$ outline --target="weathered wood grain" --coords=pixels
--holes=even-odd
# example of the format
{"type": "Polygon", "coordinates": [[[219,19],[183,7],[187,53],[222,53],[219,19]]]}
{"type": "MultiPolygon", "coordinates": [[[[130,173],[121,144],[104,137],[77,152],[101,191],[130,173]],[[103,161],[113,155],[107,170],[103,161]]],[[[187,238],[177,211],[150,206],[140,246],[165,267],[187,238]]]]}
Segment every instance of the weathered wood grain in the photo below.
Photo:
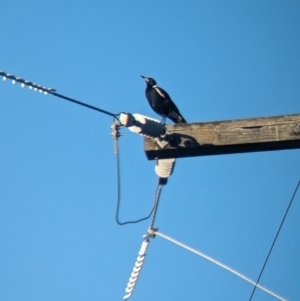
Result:
{"type": "Polygon", "coordinates": [[[300,113],[293,115],[288,115],[258,118],[232,120],[211,122],[185,124],[167,125],[166,127],[172,136],[173,140],[166,146],[162,149],[152,138],[144,137],[144,147],[147,158],[150,160],[157,158],[173,158],[210,155],[227,154],[290,149],[300,148],[300,113]]]}

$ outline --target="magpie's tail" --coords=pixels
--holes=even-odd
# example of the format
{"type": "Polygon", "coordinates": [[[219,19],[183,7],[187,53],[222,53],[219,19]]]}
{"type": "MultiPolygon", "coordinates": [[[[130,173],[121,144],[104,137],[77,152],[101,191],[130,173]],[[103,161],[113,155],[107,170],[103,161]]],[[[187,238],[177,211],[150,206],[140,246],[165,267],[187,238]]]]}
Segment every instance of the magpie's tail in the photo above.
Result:
{"type": "Polygon", "coordinates": [[[176,124],[188,123],[187,122],[181,115],[178,115],[177,118],[169,118],[176,124]]]}
{"type": "Polygon", "coordinates": [[[187,123],[187,122],[180,114],[177,119],[175,120],[177,121],[173,121],[177,124],[183,123],[187,123]]]}
{"type": "Polygon", "coordinates": [[[174,112],[170,112],[167,117],[171,120],[176,124],[184,123],[188,123],[187,122],[182,116],[179,112],[179,114],[173,111],[174,112]]]}

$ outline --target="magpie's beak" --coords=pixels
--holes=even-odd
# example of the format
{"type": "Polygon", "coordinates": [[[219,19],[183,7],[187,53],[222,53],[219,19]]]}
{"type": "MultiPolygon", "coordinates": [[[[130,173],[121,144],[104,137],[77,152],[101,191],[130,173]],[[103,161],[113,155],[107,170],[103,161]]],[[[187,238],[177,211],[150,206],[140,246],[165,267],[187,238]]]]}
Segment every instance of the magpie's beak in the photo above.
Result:
{"type": "Polygon", "coordinates": [[[141,76],[147,83],[149,80],[150,79],[146,77],[141,75],[141,76]]]}

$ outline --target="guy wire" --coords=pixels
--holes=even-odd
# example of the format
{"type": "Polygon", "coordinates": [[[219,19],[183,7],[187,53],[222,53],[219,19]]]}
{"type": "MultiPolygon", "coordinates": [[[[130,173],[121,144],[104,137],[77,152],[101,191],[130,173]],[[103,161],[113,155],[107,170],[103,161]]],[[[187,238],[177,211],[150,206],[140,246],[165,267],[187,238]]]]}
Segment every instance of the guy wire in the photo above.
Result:
{"type": "MultiPolygon", "coordinates": [[[[274,239],[270,249],[267,256],[260,273],[258,278],[256,282],[258,284],[259,282],[265,267],[270,256],[277,239],[282,227],[289,210],[291,206],[298,189],[300,184],[300,179],[297,184],[291,199],[284,215],[280,225],[274,239]]],[[[249,301],[251,301],[254,294],[257,286],[254,286],[251,295],[249,299],[249,301]]]]}
{"type": "Polygon", "coordinates": [[[268,289],[257,283],[246,276],[228,266],[213,258],[205,254],[174,239],[160,232],[156,231],[155,230],[154,234],[162,237],[194,253],[206,259],[232,273],[248,282],[257,287],[276,298],[282,301],[286,301],[288,300],[280,296],[268,289]]]}

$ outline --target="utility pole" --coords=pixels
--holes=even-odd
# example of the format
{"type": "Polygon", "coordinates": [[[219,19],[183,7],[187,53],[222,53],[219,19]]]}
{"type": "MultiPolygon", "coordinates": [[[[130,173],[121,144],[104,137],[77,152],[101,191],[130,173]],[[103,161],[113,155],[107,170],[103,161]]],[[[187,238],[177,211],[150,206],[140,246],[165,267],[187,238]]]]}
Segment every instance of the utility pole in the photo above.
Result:
{"type": "Polygon", "coordinates": [[[199,123],[183,124],[166,125],[168,136],[168,144],[162,147],[153,139],[148,137],[144,137],[144,148],[146,155],[149,160],[171,158],[177,158],[199,156],[242,153],[291,149],[295,149],[300,148],[300,114],[288,115],[256,118],[231,120],[199,123]]]}

